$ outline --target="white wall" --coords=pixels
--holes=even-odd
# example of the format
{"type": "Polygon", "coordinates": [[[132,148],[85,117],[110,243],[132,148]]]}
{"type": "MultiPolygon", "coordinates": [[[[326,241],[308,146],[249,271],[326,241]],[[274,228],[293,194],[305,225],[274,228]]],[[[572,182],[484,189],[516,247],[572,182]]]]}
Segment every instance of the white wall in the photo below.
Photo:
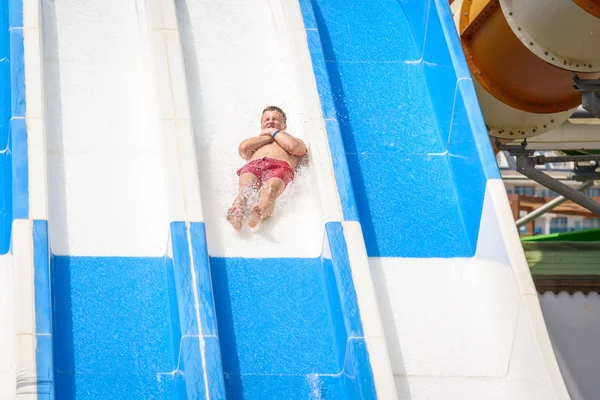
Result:
{"type": "Polygon", "coordinates": [[[546,322],[554,347],[559,355],[560,368],[567,379],[567,384],[573,400],[590,400],[597,399],[600,392],[600,382],[598,378],[600,367],[600,295],[594,291],[586,295],[578,291],[572,295],[566,292],[555,294],[551,292],[546,292],[540,296],[540,301],[546,322]]]}

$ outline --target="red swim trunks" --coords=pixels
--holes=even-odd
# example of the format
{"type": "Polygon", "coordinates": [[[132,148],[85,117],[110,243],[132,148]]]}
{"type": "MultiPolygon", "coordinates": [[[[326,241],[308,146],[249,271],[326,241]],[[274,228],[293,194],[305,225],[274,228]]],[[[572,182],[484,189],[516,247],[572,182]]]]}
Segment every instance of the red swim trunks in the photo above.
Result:
{"type": "Polygon", "coordinates": [[[251,173],[257,177],[261,182],[265,182],[271,178],[275,177],[283,180],[286,186],[294,179],[294,171],[288,163],[283,161],[265,157],[260,159],[254,160],[248,163],[237,171],[237,175],[240,176],[245,173],[251,173]]]}

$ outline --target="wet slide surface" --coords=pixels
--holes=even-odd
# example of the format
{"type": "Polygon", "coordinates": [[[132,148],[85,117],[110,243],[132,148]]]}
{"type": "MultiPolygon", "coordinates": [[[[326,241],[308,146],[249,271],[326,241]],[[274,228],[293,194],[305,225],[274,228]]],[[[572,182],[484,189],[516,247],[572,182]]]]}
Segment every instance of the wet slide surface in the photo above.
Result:
{"type": "MultiPolygon", "coordinates": [[[[441,30],[438,23],[429,30],[430,43],[426,35],[428,18],[437,18],[434,1],[408,1],[354,2],[350,4],[340,0],[301,1],[305,15],[314,14],[315,26],[306,26],[317,29],[325,60],[335,109],[330,114],[339,122],[368,253],[372,257],[432,257],[473,256],[475,248],[479,220],[483,193],[468,193],[469,183],[456,180],[454,171],[479,163],[478,157],[466,158],[461,146],[472,134],[452,138],[452,132],[466,123],[462,102],[456,100],[456,74],[444,45],[430,39],[441,30]],[[435,246],[423,245],[431,242],[435,238],[435,246]]],[[[473,181],[478,182],[483,178],[480,170],[473,168],[473,181]]]]}
{"type": "Polygon", "coordinates": [[[143,2],[112,0],[108,1],[44,0],[42,4],[44,93],[49,172],[50,211],[49,230],[52,259],[53,316],[55,363],[55,396],[60,399],[185,398],[173,372],[178,366],[177,312],[172,299],[173,267],[165,255],[169,230],[163,173],[162,152],[152,88],[147,76],[153,65],[144,52],[149,40],[149,29],[143,24],[147,10],[138,8],[143,2]]]}
{"type": "Polygon", "coordinates": [[[155,2],[118,0],[91,2],[49,0],[42,2],[44,97],[48,157],[49,221],[55,363],[56,398],[218,398],[263,399],[274,398],[340,398],[375,393],[364,341],[348,339],[363,336],[345,248],[328,249],[332,239],[345,244],[340,223],[326,224],[340,219],[330,157],[298,3],[291,1],[176,2],[193,123],[207,241],[193,239],[204,235],[204,224],[170,223],[162,135],[165,124],[159,124],[163,98],[157,99],[153,53],[158,51],[157,37],[173,38],[153,28],[158,14],[147,7],[155,2]],[[273,217],[254,231],[235,232],[223,217],[236,192],[236,170],[245,162],[236,155],[239,141],[259,133],[261,109],[274,103],[288,112],[288,129],[309,143],[310,157],[279,202],[273,217]],[[212,307],[201,299],[180,298],[181,292],[190,293],[188,272],[179,270],[181,262],[196,269],[208,244],[219,335],[199,342],[199,307],[212,307]],[[210,366],[204,355],[210,345],[220,342],[223,368],[210,366]],[[226,388],[210,387],[206,374],[224,373],[226,388]],[[351,324],[344,314],[345,307],[354,310],[351,324]],[[344,287],[344,305],[340,301],[339,284],[344,287]]]}
{"type": "Polygon", "coordinates": [[[183,44],[195,136],[216,310],[227,397],[231,399],[259,399],[354,398],[358,395],[353,378],[343,374],[349,333],[344,326],[331,259],[322,256],[327,220],[340,219],[325,132],[314,81],[300,10],[297,1],[256,0],[247,2],[231,1],[180,1],[176,3],[183,44]],[[288,114],[288,130],[309,144],[310,162],[299,169],[295,182],[288,187],[278,202],[273,217],[253,231],[245,225],[241,233],[235,233],[224,217],[237,191],[236,170],[245,163],[237,154],[238,145],[244,139],[259,134],[261,110],[267,105],[279,105],[288,114]]]}

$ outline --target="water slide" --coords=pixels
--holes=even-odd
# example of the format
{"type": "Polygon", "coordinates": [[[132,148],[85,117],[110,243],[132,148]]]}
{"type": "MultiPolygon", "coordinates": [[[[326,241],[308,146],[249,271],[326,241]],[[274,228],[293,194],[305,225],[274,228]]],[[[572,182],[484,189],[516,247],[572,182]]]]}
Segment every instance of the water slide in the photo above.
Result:
{"type": "Polygon", "coordinates": [[[3,184],[11,196],[2,213],[13,225],[3,233],[1,318],[5,321],[0,389],[9,398],[76,399],[466,399],[569,399],[550,342],[518,237],[446,0],[355,2],[332,0],[255,0],[251,1],[97,0],[14,0],[4,12],[10,70],[2,82],[10,82],[11,111],[5,160],[11,167],[3,184]],[[258,133],[261,109],[275,103],[288,112],[288,130],[308,143],[309,158],[278,202],[273,217],[254,229],[235,233],[223,217],[236,192],[239,141],[258,133]]]}
{"type": "Polygon", "coordinates": [[[600,31],[600,2],[596,0],[550,0],[543,2],[524,0],[451,0],[452,8],[463,51],[470,70],[489,134],[503,142],[535,138],[534,142],[540,142],[538,136],[553,130],[551,147],[559,148],[569,143],[574,148],[589,147],[593,142],[583,129],[573,128],[568,121],[571,116],[586,109],[588,118],[598,111],[598,94],[593,91],[594,80],[600,79],[600,43],[596,38],[600,31]]]}

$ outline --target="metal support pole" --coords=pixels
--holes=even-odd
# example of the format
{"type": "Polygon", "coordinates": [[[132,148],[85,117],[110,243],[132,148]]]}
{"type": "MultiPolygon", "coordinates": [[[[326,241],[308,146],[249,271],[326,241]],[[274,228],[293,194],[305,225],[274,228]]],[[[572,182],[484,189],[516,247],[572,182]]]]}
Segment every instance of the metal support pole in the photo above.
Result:
{"type": "Polygon", "coordinates": [[[577,74],[573,74],[574,85],[574,89],[582,91],[582,107],[586,110],[597,117],[600,117],[600,79],[580,79],[577,74]]]}
{"type": "Polygon", "coordinates": [[[580,155],[578,156],[560,156],[554,157],[542,156],[538,156],[532,157],[535,161],[536,164],[541,165],[548,163],[567,162],[575,162],[596,161],[600,161],[600,155],[580,155]]]}
{"type": "Polygon", "coordinates": [[[535,168],[535,161],[525,155],[517,156],[517,171],[535,181],[561,195],[587,209],[593,213],[600,216],[600,204],[589,197],[570,187],[556,180],[540,171],[535,168]]]}
{"type": "MultiPolygon", "coordinates": [[[[520,227],[526,224],[531,221],[536,219],[568,200],[565,196],[559,196],[551,201],[536,209],[516,221],[516,226],[520,227]]],[[[588,181],[575,190],[582,192],[586,190],[594,185],[594,181],[588,181]]]]}

